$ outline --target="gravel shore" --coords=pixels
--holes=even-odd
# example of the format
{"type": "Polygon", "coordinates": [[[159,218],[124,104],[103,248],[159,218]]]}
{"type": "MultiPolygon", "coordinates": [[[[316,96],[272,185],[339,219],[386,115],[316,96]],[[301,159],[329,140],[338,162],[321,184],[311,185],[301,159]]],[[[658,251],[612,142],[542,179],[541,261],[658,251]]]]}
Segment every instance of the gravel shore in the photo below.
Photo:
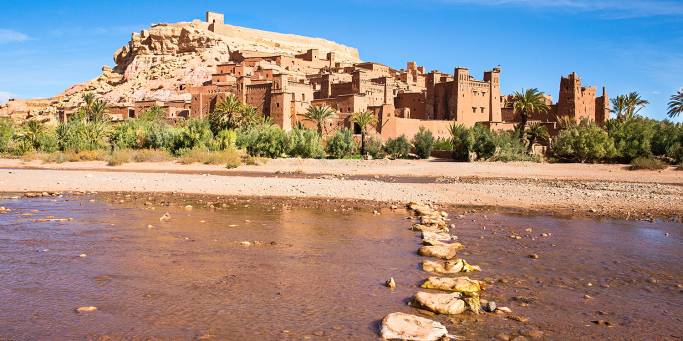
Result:
{"type": "Polygon", "coordinates": [[[300,160],[294,159],[272,160],[261,166],[242,166],[231,171],[219,166],[195,165],[182,165],[170,162],[156,163],[137,163],[111,167],[102,162],[79,162],[59,164],[43,164],[37,161],[25,162],[19,160],[1,159],[0,164],[0,192],[76,191],[175,192],[194,194],[229,195],[256,197],[309,198],[365,200],[393,203],[404,203],[408,201],[434,202],[443,205],[508,208],[580,216],[599,216],[626,219],[652,219],[663,218],[680,220],[683,215],[683,172],[672,168],[662,171],[630,171],[623,165],[549,164],[523,163],[465,163],[405,160],[390,161],[386,160],[365,161],[351,160],[300,160]]]}

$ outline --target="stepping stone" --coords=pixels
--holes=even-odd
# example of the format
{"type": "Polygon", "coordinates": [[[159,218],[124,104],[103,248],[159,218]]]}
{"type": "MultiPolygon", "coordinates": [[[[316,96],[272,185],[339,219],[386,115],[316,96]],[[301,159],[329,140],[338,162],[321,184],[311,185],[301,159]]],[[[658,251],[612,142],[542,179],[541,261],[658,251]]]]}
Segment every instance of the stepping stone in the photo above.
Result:
{"type": "Polygon", "coordinates": [[[431,243],[432,245],[425,245],[421,246],[418,250],[418,254],[422,256],[429,257],[434,257],[446,260],[448,260],[456,257],[458,251],[464,247],[463,245],[457,242],[449,244],[445,243],[437,242],[439,243],[431,243]]]}
{"type": "Polygon", "coordinates": [[[483,283],[477,280],[473,280],[467,277],[429,277],[421,286],[422,288],[429,289],[433,289],[456,292],[460,292],[467,296],[478,296],[478,294],[482,289],[483,283]]]}
{"type": "Polygon", "coordinates": [[[413,315],[397,312],[388,315],[382,320],[381,337],[387,340],[401,340],[424,341],[434,341],[441,340],[448,337],[448,332],[445,326],[436,321],[413,315]]]}
{"type": "Polygon", "coordinates": [[[419,292],[414,296],[414,301],[422,307],[439,314],[453,315],[463,313],[467,308],[467,303],[463,300],[463,296],[460,292],[450,293],[435,293],[419,292]]]}
{"type": "Polygon", "coordinates": [[[445,262],[427,260],[423,261],[422,266],[423,270],[429,272],[439,273],[446,274],[455,274],[461,272],[468,272],[481,271],[480,267],[471,265],[462,259],[455,259],[453,260],[443,261],[445,262]]]}
{"type": "Polygon", "coordinates": [[[441,227],[430,225],[417,224],[413,224],[410,229],[414,231],[423,232],[432,232],[437,233],[442,232],[449,233],[449,231],[447,227],[441,227]]]}
{"type": "Polygon", "coordinates": [[[422,231],[421,234],[421,238],[424,240],[435,240],[444,242],[448,242],[457,239],[457,237],[451,236],[448,232],[440,231],[440,230],[435,232],[433,231],[422,231]]]}

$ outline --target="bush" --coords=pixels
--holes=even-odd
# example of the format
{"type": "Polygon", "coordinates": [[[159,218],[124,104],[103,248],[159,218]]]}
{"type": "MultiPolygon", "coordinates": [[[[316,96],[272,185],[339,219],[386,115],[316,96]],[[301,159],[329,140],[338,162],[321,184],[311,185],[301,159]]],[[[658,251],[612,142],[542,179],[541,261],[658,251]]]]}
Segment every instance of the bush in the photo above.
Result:
{"type": "Polygon", "coordinates": [[[534,155],[529,154],[526,147],[519,138],[516,132],[512,131],[502,131],[504,132],[493,133],[492,136],[494,145],[496,146],[494,155],[489,158],[488,161],[500,161],[504,162],[517,161],[530,161],[539,162],[540,158],[534,155]]]}
{"type": "Polygon", "coordinates": [[[439,151],[453,151],[453,144],[452,139],[445,138],[441,137],[439,137],[435,139],[433,149],[439,151]]]}
{"type": "Polygon", "coordinates": [[[161,149],[139,149],[141,150],[136,150],[132,152],[131,157],[134,162],[160,162],[172,160],[172,156],[170,155],[168,151],[161,149]]]}
{"type": "Polygon", "coordinates": [[[111,145],[116,149],[133,149],[144,148],[146,140],[146,122],[139,119],[130,120],[117,124],[113,129],[110,138],[111,145]]]}
{"type": "Polygon", "coordinates": [[[322,158],[325,152],[319,136],[316,131],[305,129],[294,128],[296,129],[291,130],[287,136],[286,144],[287,144],[286,148],[288,156],[307,158],[322,158]]]}
{"type": "Polygon", "coordinates": [[[330,157],[337,159],[341,159],[349,157],[354,154],[355,154],[357,147],[351,130],[347,128],[343,128],[336,131],[334,135],[327,140],[327,152],[330,157]]]}
{"type": "Polygon", "coordinates": [[[669,166],[665,162],[653,157],[638,157],[631,161],[630,170],[659,170],[667,168],[669,166]]]}
{"type": "Polygon", "coordinates": [[[107,161],[107,165],[112,166],[116,166],[121,165],[121,164],[130,162],[132,157],[133,152],[131,150],[125,149],[121,149],[123,150],[116,150],[112,152],[109,156],[107,161]]]}
{"type": "Polygon", "coordinates": [[[617,152],[616,156],[619,161],[625,162],[629,162],[634,159],[641,156],[652,156],[652,142],[655,132],[655,121],[643,118],[635,118],[627,120],[612,120],[608,121],[607,126],[608,134],[612,139],[617,152]]]}
{"type": "Polygon", "coordinates": [[[282,129],[272,124],[264,124],[238,130],[237,139],[237,147],[246,149],[247,153],[252,156],[260,156],[272,158],[276,158],[282,155],[285,151],[286,135],[282,129]]]}
{"type": "Polygon", "coordinates": [[[0,153],[7,152],[9,151],[11,142],[14,135],[14,125],[12,120],[8,118],[0,118],[0,153]]]}
{"type": "Polygon", "coordinates": [[[668,158],[671,163],[678,163],[683,161],[683,124],[679,123],[677,124],[667,121],[662,121],[655,125],[655,133],[653,137],[651,145],[652,153],[657,156],[662,156],[668,158]]]}
{"type": "Polygon", "coordinates": [[[412,147],[405,135],[402,135],[394,139],[387,139],[384,148],[389,157],[393,159],[408,158],[410,152],[412,147]]]}
{"type": "Polygon", "coordinates": [[[210,150],[224,150],[228,149],[235,148],[236,144],[237,134],[234,130],[220,130],[210,144],[210,150]]]}
{"type": "Polygon", "coordinates": [[[186,149],[207,148],[212,140],[213,136],[208,121],[199,119],[190,119],[177,128],[177,136],[175,145],[173,151],[177,153],[180,149],[186,149]]]}
{"type": "Polygon", "coordinates": [[[460,161],[469,161],[469,156],[474,144],[474,137],[470,130],[465,127],[461,124],[452,124],[450,127],[452,151],[453,153],[453,159],[460,161]]]}
{"type": "Polygon", "coordinates": [[[554,156],[563,161],[576,162],[597,162],[609,160],[617,154],[613,141],[609,136],[607,132],[600,127],[592,123],[583,122],[580,124],[572,126],[567,129],[560,132],[552,148],[552,152],[554,156]]]}
{"type": "Polygon", "coordinates": [[[77,153],[83,151],[102,149],[106,148],[108,145],[109,124],[102,122],[89,122],[82,120],[71,120],[66,123],[61,124],[57,129],[57,136],[59,149],[63,151],[72,151],[77,153]]]}
{"type": "Polygon", "coordinates": [[[220,164],[224,164],[229,165],[229,168],[235,168],[241,164],[241,155],[236,149],[232,148],[221,151],[212,151],[200,148],[189,150],[185,150],[178,161],[183,164],[201,163],[213,165],[220,164]]]}
{"type": "Polygon", "coordinates": [[[383,159],[386,155],[384,151],[384,147],[381,140],[375,137],[371,136],[366,138],[366,153],[370,155],[374,159],[383,159]]]}
{"type": "Polygon", "coordinates": [[[495,155],[497,147],[495,139],[495,134],[491,132],[489,128],[483,125],[479,124],[475,124],[475,126],[470,130],[472,135],[473,140],[473,144],[471,146],[471,151],[475,152],[478,159],[486,160],[490,158],[495,155]]]}
{"type": "Polygon", "coordinates": [[[432,132],[423,127],[420,127],[418,133],[414,136],[413,140],[413,144],[415,148],[417,154],[419,158],[424,159],[429,158],[433,149],[435,140],[433,136],[432,132]]]}

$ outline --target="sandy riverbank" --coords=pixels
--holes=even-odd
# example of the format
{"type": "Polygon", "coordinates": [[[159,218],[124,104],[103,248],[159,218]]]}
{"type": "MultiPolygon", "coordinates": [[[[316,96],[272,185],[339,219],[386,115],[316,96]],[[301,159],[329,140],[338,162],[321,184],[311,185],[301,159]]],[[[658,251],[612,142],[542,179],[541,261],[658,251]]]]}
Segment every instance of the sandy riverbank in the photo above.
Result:
{"type": "Polygon", "coordinates": [[[182,165],[170,162],[156,163],[133,163],[110,168],[103,162],[80,162],[57,164],[43,164],[37,161],[5,160],[0,160],[0,191],[9,192],[48,191],[79,191],[176,192],[200,194],[313,198],[330,198],[389,202],[426,201],[444,205],[489,206],[578,215],[603,216],[631,219],[666,217],[681,218],[683,210],[683,172],[672,169],[661,171],[630,171],[622,165],[549,164],[523,163],[464,163],[406,160],[391,161],[387,160],[364,161],[352,160],[272,160],[261,166],[242,166],[231,171],[219,166],[195,165],[182,165]]]}

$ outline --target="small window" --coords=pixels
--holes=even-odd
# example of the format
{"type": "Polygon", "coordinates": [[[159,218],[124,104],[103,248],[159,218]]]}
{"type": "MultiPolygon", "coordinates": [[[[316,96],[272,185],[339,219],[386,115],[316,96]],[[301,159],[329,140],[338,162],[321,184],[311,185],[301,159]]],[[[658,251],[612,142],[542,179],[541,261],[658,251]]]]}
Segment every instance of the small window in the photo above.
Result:
{"type": "Polygon", "coordinates": [[[473,111],[473,113],[476,113],[476,109],[478,109],[476,107],[472,107],[473,111]]]}
{"type": "Polygon", "coordinates": [[[481,113],[484,113],[484,107],[480,107],[481,113]]]}

